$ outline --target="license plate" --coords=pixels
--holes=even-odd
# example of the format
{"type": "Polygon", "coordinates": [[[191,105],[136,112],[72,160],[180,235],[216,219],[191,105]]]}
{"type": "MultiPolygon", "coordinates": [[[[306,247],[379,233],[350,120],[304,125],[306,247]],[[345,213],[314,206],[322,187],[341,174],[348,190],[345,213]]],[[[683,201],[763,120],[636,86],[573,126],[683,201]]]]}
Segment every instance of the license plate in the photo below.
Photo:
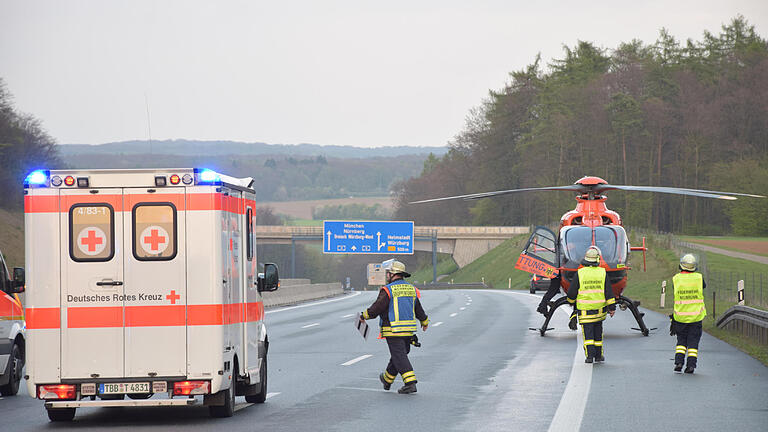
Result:
{"type": "Polygon", "coordinates": [[[99,394],[120,394],[143,393],[150,393],[150,386],[149,382],[141,382],[137,383],[105,383],[99,384],[99,394]]]}

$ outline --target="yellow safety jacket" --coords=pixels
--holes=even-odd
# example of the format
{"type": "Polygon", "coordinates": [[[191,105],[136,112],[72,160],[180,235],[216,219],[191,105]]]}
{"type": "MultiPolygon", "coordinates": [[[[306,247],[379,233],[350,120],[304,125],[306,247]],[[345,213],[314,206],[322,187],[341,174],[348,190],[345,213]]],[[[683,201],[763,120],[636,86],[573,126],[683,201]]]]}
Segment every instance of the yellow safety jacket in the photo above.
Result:
{"type": "Polygon", "coordinates": [[[380,325],[380,334],[382,337],[395,336],[407,336],[412,335],[418,330],[419,322],[415,315],[415,304],[418,293],[417,289],[413,285],[401,280],[397,280],[387,285],[383,288],[390,298],[388,312],[388,324],[382,317],[380,325]]]}
{"type": "Polygon", "coordinates": [[[706,315],[703,290],[703,278],[701,274],[696,272],[682,272],[677,274],[673,277],[674,297],[674,320],[678,322],[687,323],[702,321],[706,315]]]}
{"type": "Polygon", "coordinates": [[[579,312],[579,323],[590,323],[605,320],[607,312],[606,307],[611,304],[615,303],[615,298],[605,299],[605,290],[606,272],[604,268],[596,266],[581,267],[577,272],[577,276],[579,281],[578,292],[576,300],[576,308],[579,312]]]}

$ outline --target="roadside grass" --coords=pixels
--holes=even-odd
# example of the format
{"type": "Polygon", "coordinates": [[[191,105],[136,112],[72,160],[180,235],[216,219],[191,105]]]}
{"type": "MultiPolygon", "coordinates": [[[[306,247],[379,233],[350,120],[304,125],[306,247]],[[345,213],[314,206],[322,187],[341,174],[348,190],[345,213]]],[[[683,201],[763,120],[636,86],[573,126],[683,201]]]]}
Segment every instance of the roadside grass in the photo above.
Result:
{"type": "MultiPolygon", "coordinates": [[[[437,276],[448,274],[452,273],[458,269],[458,267],[450,254],[444,254],[440,253],[437,258],[437,276]]],[[[429,263],[413,272],[409,280],[416,283],[420,283],[425,281],[428,283],[432,281],[433,273],[432,265],[430,259],[429,263]]],[[[450,281],[450,276],[442,279],[441,282],[450,281]]]]}
{"type": "Polygon", "coordinates": [[[530,275],[514,268],[516,262],[529,235],[525,234],[516,236],[505,241],[495,248],[473,262],[449,275],[446,280],[453,279],[455,283],[462,282],[480,282],[484,280],[486,284],[494,288],[507,289],[510,279],[512,289],[528,289],[529,285],[530,275]]]}
{"type": "Polygon", "coordinates": [[[768,256],[768,253],[763,253],[717,244],[708,243],[707,240],[715,240],[738,241],[761,243],[759,242],[768,243],[768,237],[743,237],[729,236],[723,237],[715,236],[711,237],[703,236],[680,236],[679,238],[683,241],[715,247],[720,249],[744,253],[761,256],[768,256]]]}

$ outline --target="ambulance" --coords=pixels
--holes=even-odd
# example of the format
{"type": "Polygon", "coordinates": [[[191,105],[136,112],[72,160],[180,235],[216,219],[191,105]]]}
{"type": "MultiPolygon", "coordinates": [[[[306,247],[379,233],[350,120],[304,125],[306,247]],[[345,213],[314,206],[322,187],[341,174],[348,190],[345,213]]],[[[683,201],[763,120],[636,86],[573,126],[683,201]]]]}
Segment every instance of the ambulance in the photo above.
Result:
{"type": "Polygon", "coordinates": [[[261,292],[278,289],[278,266],[268,263],[259,268],[255,251],[255,195],[251,178],[237,179],[206,169],[41,170],[30,173],[24,184],[26,265],[27,383],[29,394],[44,401],[50,421],[71,421],[79,407],[154,406],[183,406],[203,403],[214,417],[232,417],[236,395],[243,395],[248,402],[264,403],[267,392],[267,356],[269,344],[261,292]]]}
{"type": "Polygon", "coordinates": [[[7,396],[17,395],[24,365],[25,341],[25,332],[24,313],[21,301],[17,295],[25,290],[24,268],[14,268],[12,275],[8,270],[3,256],[0,251],[0,395],[7,396]]]}

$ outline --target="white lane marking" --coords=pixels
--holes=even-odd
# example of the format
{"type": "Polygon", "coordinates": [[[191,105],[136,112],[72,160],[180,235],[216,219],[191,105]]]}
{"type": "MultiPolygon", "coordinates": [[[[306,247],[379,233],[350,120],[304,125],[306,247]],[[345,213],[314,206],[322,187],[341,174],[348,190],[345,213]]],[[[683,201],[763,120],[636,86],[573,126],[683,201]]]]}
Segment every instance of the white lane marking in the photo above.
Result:
{"type": "Polygon", "coordinates": [[[239,403],[235,405],[234,411],[236,412],[240,410],[248,407],[252,405],[254,405],[254,403],[244,402],[246,403],[239,403]]]}
{"type": "Polygon", "coordinates": [[[355,297],[361,294],[361,291],[356,291],[350,295],[346,295],[342,297],[321,301],[299,305],[282,308],[275,310],[269,310],[264,313],[266,314],[277,313],[289,310],[300,308],[315,306],[328,303],[350,299],[355,297]]]}
{"type": "Polygon", "coordinates": [[[472,303],[470,302],[469,302],[464,305],[467,306],[468,306],[472,303]]]}
{"type": "Polygon", "coordinates": [[[444,323],[442,322],[438,322],[434,324],[433,323],[432,327],[436,327],[441,325],[444,323]]]}
{"type": "Polygon", "coordinates": [[[591,385],[592,377],[593,365],[584,363],[583,342],[583,337],[580,331],[577,334],[577,346],[569,379],[555,414],[548,430],[550,432],[554,432],[579,430],[581,425],[591,385]]]}
{"type": "Polygon", "coordinates": [[[379,388],[380,389],[368,388],[349,387],[343,386],[339,386],[335,388],[342,389],[352,390],[365,391],[369,391],[380,392],[384,391],[383,389],[379,388]]]}
{"type": "MultiPolygon", "coordinates": [[[[592,378],[592,364],[584,364],[583,341],[583,336],[579,330],[576,340],[576,348],[570,377],[548,430],[550,432],[570,431],[579,430],[582,422],[590,389],[592,378]]],[[[510,292],[487,290],[482,291],[524,296],[530,299],[540,299],[537,295],[521,292],[510,292]]]]}
{"type": "Polygon", "coordinates": [[[342,318],[347,318],[352,317],[356,314],[348,314],[341,317],[342,318]]]}
{"type": "Polygon", "coordinates": [[[281,394],[281,392],[269,392],[271,393],[267,393],[266,398],[267,399],[281,394]]]}
{"type": "Polygon", "coordinates": [[[372,355],[368,354],[366,354],[353,359],[341,364],[341,366],[347,366],[351,365],[368,358],[372,357],[372,355]]]}
{"type": "Polygon", "coordinates": [[[454,313],[450,314],[450,317],[454,317],[458,314],[457,313],[454,313]]]}
{"type": "Polygon", "coordinates": [[[467,308],[465,307],[461,307],[460,310],[464,310],[467,308]]]}
{"type": "Polygon", "coordinates": [[[318,326],[321,324],[317,323],[314,323],[310,324],[307,325],[301,327],[303,328],[308,328],[316,326],[318,326]]]}

